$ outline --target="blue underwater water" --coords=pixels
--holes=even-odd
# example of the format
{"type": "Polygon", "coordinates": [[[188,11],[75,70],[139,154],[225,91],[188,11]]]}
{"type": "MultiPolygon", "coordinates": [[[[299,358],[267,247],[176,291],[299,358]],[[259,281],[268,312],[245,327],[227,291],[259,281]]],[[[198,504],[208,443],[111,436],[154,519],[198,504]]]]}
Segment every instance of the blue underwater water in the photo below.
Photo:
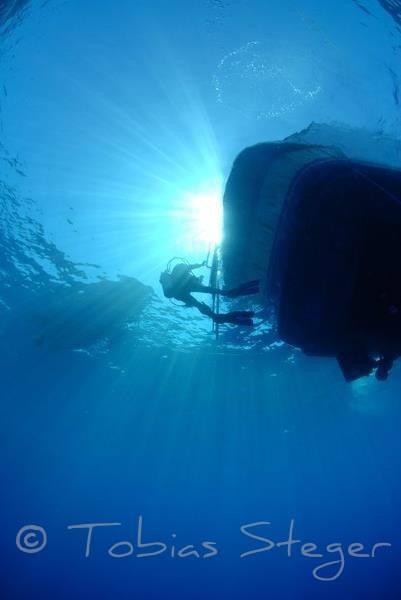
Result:
{"type": "MultiPolygon", "coordinates": [[[[286,138],[296,133],[319,143],[328,123],[336,127],[336,145],[365,159],[400,167],[401,3],[396,0],[339,0],[334,3],[311,0],[0,0],[0,338],[1,356],[0,379],[0,599],[214,599],[293,598],[396,599],[401,597],[401,442],[400,365],[396,364],[386,383],[370,377],[348,384],[331,358],[311,358],[280,342],[267,318],[251,331],[222,325],[217,343],[207,318],[164,299],[157,279],[171,257],[184,256],[192,262],[203,261],[208,251],[207,237],[194,216],[197,198],[223,188],[235,156],[247,145],[286,138]]],[[[214,216],[209,213],[206,229],[213,228],[214,216]]]]}

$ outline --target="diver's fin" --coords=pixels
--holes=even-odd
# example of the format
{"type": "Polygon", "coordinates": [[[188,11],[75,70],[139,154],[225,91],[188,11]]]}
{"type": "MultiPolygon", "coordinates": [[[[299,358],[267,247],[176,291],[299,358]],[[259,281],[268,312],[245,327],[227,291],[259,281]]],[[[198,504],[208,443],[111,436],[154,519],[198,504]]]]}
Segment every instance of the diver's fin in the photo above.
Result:
{"type": "Polygon", "coordinates": [[[253,326],[252,318],[254,315],[254,311],[234,311],[229,313],[217,315],[215,314],[213,318],[214,322],[220,324],[227,323],[235,325],[240,325],[253,326]]]}
{"type": "Polygon", "coordinates": [[[259,280],[255,280],[253,281],[247,282],[241,285],[240,288],[241,290],[256,293],[258,293],[260,289],[260,282],[259,280]]]}
{"type": "Polygon", "coordinates": [[[254,281],[247,282],[240,285],[236,288],[230,290],[224,291],[224,295],[228,297],[234,298],[247,295],[251,295],[259,293],[259,284],[260,284],[259,280],[252,280],[254,281]]]}
{"type": "Polygon", "coordinates": [[[237,317],[234,324],[240,326],[244,326],[253,327],[254,324],[252,319],[250,318],[241,317],[237,317]]]}
{"type": "Polygon", "coordinates": [[[241,284],[240,287],[249,288],[255,288],[259,289],[260,281],[261,280],[251,280],[251,281],[241,284]]]}
{"type": "Polygon", "coordinates": [[[237,318],[235,317],[242,318],[251,318],[255,315],[254,311],[233,311],[229,313],[227,313],[231,316],[237,318]]]}

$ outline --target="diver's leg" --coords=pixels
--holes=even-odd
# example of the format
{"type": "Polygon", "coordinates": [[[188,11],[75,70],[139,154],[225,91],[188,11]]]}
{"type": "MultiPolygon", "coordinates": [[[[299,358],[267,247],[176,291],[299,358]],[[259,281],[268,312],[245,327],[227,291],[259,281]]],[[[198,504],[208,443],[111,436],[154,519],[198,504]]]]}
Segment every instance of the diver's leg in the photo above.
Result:
{"type": "Polygon", "coordinates": [[[216,323],[220,324],[227,323],[237,325],[253,326],[252,318],[254,315],[254,311],[234,311],[223,314],[215,314],[207,304],[200,302],[193,297],[188,295],[185,299],[187,306],[195,307],[204,315],[209,317],[216,323]]]}
{"type": "Polygon", "coordinates": [[[191,307],[197,308],[201,313],[209,317],[213,318],[214,313],[208,305],[199,301],[191,295],[189,294],[188,294],[184,296],[186,297],[181,297],[180,300],[184,302],[185,302],[186,306],[191,307]]]}

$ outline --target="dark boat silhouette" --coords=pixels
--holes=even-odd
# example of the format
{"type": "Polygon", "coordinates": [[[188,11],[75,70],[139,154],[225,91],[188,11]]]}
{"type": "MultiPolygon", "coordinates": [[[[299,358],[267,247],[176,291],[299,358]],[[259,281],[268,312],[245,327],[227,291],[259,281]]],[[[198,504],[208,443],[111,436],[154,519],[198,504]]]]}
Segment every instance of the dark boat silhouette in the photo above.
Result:
{"type": "Polygon", "coordinates": [[[384,166],[350,159],[338,148],[314,144],[301,144],[289,142],[258,144],[243,151],[236,160],[227,183],[224,199],[224,220],[225,238],[222,251],[224,274],[227,285],[235,285],[244,280],[260,278],[263,286],[262,299],[266,310],[271,309],[280,339],[300,349],[308,355],[333,357],[337,359],[346,380],[351,381],[376,371],[377,378],[386,379],[395,358],[401,355],[401,171],[384,166]]]}

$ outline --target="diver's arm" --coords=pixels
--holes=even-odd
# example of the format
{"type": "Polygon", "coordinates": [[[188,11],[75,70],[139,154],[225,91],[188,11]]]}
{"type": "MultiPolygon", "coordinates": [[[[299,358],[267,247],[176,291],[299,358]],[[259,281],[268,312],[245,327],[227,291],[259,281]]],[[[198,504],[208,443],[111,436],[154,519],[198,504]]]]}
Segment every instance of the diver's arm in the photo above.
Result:
{"type": "Polygon", "coordinates": [[[206,261],[202,262],[204,263],[194,264],[189,265],[190,270],[194,270],[206,266],[206,261]]]}

